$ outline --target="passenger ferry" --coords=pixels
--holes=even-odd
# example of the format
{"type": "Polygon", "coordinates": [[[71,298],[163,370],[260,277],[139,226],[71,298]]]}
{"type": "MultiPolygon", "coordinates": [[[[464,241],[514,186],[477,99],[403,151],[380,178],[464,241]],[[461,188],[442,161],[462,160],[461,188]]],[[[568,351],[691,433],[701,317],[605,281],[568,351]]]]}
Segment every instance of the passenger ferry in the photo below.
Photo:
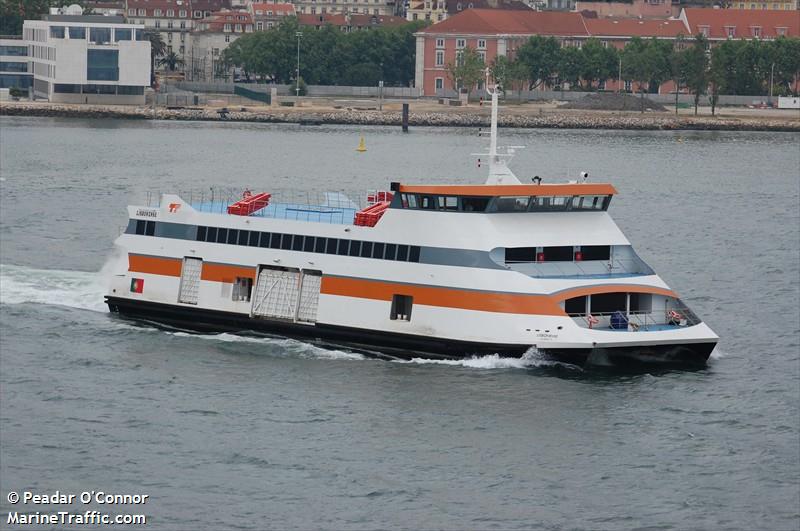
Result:
{"type": "Polygon", "coordinates": [[[611,184],[573,181],[564,183],[520,182],[507,165],[515,148],[497,148],[497,87],[493,88],[488,179],[483,185],[442,185],[391,183],[389,191],[372,193],[364,210],[340,194],[327,194],[318,204],[284,201],[267,193],[246,193],[237,200],[221,201],[219,197],[188,198],[165,194],[150,206],[129,206],[129,223],[114,245],[126,259],[112,279],[106,299],[111,312],[177,327],[205,331],[258,331],[367,348],[387,356],[457,358],[496,353],[505,356],[521,356],[533,349],[578,364],[615,365],[633,362],[705,363],[719,339],[638,255],[607,212],[616,190],[611,184]]]}

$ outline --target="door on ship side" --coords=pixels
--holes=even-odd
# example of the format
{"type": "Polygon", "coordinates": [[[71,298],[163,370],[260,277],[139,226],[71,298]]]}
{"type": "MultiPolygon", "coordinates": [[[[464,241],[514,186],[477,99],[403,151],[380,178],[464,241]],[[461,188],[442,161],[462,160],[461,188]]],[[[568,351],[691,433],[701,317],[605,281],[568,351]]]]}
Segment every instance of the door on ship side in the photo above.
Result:
{"type": "Polygon", "coordinates": [[[295,322],[312,324],[316,322],[321,282],[321,271],[313,270],[306,270],[260,265],[252,301],[251,316],[258,318],[287,320],[295,322]]]}

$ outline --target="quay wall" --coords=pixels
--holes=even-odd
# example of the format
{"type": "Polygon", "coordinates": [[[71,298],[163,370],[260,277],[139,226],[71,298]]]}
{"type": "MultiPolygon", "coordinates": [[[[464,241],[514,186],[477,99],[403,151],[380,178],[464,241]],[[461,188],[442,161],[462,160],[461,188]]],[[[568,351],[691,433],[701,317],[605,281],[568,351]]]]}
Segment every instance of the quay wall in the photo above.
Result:
{"type": "MultiPolygon", "coordinates": [[[[179,120],[202,121],[232,121],[274,123],[378,125],[401,126],[401,112],[393,110],[384,111],[351,109],[271,108],[267,107],[230,109],[228,113],[212,108],[186,108],[176,109],[124,106],[76,105],[21,102],[3,102],[0,106],[0,115],[17,116],[179,120]]],[[[556,111],[550,112],[500,115],[499,123],[502,127],[527,128],[656,130],[707,130],[800,132],[800,119],[785,118],[725,117],[674,115],[667,113],[617,113],[582,111],[578,112],[556,111]]],[[[487,108],[467,107],[454,111],[410,112],[409,125],[413,127],[426,126],[487,127],[489,123],[487,108]]]]}

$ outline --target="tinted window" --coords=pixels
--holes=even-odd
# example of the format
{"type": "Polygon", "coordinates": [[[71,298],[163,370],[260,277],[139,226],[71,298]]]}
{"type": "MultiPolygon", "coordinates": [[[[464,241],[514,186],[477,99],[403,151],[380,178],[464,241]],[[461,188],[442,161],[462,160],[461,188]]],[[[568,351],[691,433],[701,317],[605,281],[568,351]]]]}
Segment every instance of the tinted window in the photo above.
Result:
{"type": "Polygon", "coordinates": [[[240,245],[248,245],[249,239],[250,231],[244,230],[240,230],[239,232],[238,243],[240,245]]]}
{"type": "Polygon", "coordinates": [[[435,196],[421,196],[421,201],[420,208],[427,209],[437,209],[437,204],[435,196]]]}
{"type": "Polygon", "coordinates": [[[394,244],[387,244],[386,243],[385,254],[384,258],[388,260],[393,260],[395,259],[396,251],[397,246],[394,244]]]}
{"type": "Polygon", "coordinates": [[[211,242],[216,242],[217,240],[217,228],[215,227],[209,227],[207,230],[207,234],[206,241],[211,242]]]}
{"type": "Polygon", "coordinates": [[[373,243],[371,242],[363,242],[362,244],[361,253],[360,257],[371,257],[373,248],[373,243]]]}
{"type": "Polygon", "coordinates": [[[293,241],[292,250],[299,251],[303,250],[303,244],[304,236],[300,235],[295,235],[293,239],[293,241]]]}
{"type": "Polygon", "coordinates": [[[565,312],[569,314],[586,314],[586,296],[580,296],[565,300],[565,312]]]}
{"type": "Polygon", "coordinates": [[[610,246],[581,246],[580,250],[583,260],[606,260],[610,259],[610,246]]]}
{"type": "Polygon", "coordinates": [[[137,220],[136,225],[136,234],[139,235],[144,235],[145,233],[146,221],[144,220],[137,220]]]}
{"type": "Polygon", "coordinates": [[[329,254],[336,254],[337,246],[339,241],[335,238],[328,238],[327,240],[326,253],[329,254]]]}
{"type": "Polygon", "coordinates": [[[317,237],[315,241],[314,252],[318,253],[322,253],[325,252],[326,246],[326,238],[321,237],[317,237]]]}
{"type": "Polygon", "coordinates": [[[342,239],[343,240],[339,240],[338,254],[341,255],[346,255],[348,254],[349,246],[350,241],[342,239]]]}
{"type": "Polygon", "coordinates": [[[77,39],[81,40],[85,40],[86,36],[86,27],[81,27],[69,26],[68,29],[70,40],[74,40],[77,39]]]}
{"type": "Polygon", "coordinates": [[[153,236],[155,232],[155,222],[153,221],[147,221],[146,224],[145,230],[145,234],[149,236],[153,236]]]}
{"type": "Polygon", "coordinates": [[[408,251],[409,249],[407,245],[398,245],[397,248],[397,254],[396,259],[399,261],[407,261],[408,257],[408,251]]]}
{"type": "Polygon", "coordinates": [[[89,49],[87,52],[87,80],[102,81],[118,81],[119,77],[118,56],[118,50],[89,49]]]}
{"type": "Polygon", "coordinates": [[[270,242],[270,248],[272,248],[277,249],[281,247],[282,234],[276,233],[272,233],[271,239],[270,242]]]}
{"type": "Polygon", "coordinates": [[[573,246],[560,246],[558,247],[544,247],[543,252],[545,261],[573,261],[573,246]]]}
{"type": "Polygon", "coordinates": [[[287,250],[291,249],[293,236],[289,234],[284,234],[282,240],[281,245],[281,249],[287,250]]]}
{"type": "Polygon", "coordinates": [[[249,246],[254,246],[254,247],[259,245],[259,241],[260,233],[255,231],[251,231],[250,234],[249,242],[249,246]]]}
{"type": "Polygon", "coordinates": [[[409,261],[414,262],[419,262],[420,256],[420,247],[418,246],[412,246],[410,250],[410,252],[409,261]]]}
{"type": "Polygon", "coordinates": [[[236,229],[228,229],[228,234],[227,243],[230,244],[236,244],[238,240],[238,232],[240,232],[236,229]]]}
{"type": "Polygon", "coordinates": [[[261,233],[260,242],[259,241],[259,246],[265,248],[269,247],[270,240],[271,236],[271,233],[265,232],[261,233]]]}
{"type": "Polygon", "coordinates": [[[505,262],[509,263],[520,262],[533,262],[536,258],[536,248],[532,247],[525,247],[521,248],[505,248],[505,262]]]}
{"type": "Polygon", "coordinates": [[[314,251],[315,241],[315,237],[311,236],[306,236],[304,241],[304,245],[303,250],[306,252],[312,252],[314,251]]]}
{"type": "Polygon", "coordinates": [[[373,250],[372,257],[382,259],[384,254],[384,250],[385,244],[383,243],[379,243],[375,242],[373,246],[373,250]]]}
{"type": "Polygon", "coordinates": [[[199,241],[205,241],[206,237],[206,230],[207,230],[205,226],[198,226],[196,240],[199,241]]]}
{"type": "Polygon", "coordinates": [[[351,256],[360,256],[361,248],[361,241],[351,241],[350,245],[349,254],[351,256]]]}
{"type": "Polygon", "coordinates": [[[528,209],[529,197],[525,196],[526,197],[498,197],[495,201],[495,210],[498,212],[526,212],[528,209]]]}
{"type": "Polygon", "coordinates": [[[481,212],[485,211],[488,204],[490,198],[484,197],[461,197],[462,206],[462,210],[468,212],[481,212]]]}
{"type": "Polygon", "coordinates": [[[227,241],[227,232],[228,232],[226,228],[220,228],[218,229],[217,240],[215,240],[219,243],[226,243],[227,241]]]}

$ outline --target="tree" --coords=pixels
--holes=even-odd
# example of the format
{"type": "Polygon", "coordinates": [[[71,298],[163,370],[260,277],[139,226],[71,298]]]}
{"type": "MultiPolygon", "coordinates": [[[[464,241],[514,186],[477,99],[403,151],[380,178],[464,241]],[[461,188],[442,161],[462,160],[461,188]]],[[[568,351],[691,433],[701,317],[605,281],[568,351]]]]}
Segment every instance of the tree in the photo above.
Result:
{"type": "Polygon", "coordinates": [[[528,89],[532,89],[542,84],[546,85],[557,71],[560,73],[559,66],[559,60],[561,53],[561,47],[558,41],[553,37],[544,37],[536,35],[532,37],[521,46],[517,51],[516,56],[518,61],[525,65],[527,72],[525,76],[530,82],[528,89]]]}
{"type": "Polygon", "coordinates": [[[638,37],[634,37],[625,47],[621,53],[622,67],[622,73],[625,78],[637,83],[641,99],[641,112],[644,113],[644,96],[645,92],[644,87],[649,87],[655,66],[652,62],[654,55],[649,49],[649,43],[638,37]]]}
{"type": "Polygon", "coordinates": [[[558,55],[557,70],[562,82],[562,91],[564,81],[568,82],[572,86],[580,86],[581,73],[585,70],[584,61],[584,57],[579,48],[568,46],[560,50],[558,55]]]}
{"type": "Polygon", "coordinates": [[[156,60],[164,54],[166,50],[166,45],[161,36],[160,32],[149,30],[151,31],[145,31],[145,37],[150,41],[151,47],[151,87],[155,87],[155,70],[156,60]]]}
{"type": "Polygon", "coordinates": [[[479,53],[471,47],[467,47],[457,53],[455,62],[447,64],[447,73],[453,84],[458,89],[465,89],[467,92],[467,98],[476,84],[485,76],[485,67],[483,59],[479,53]]]}
{"type": "Polygon", "coordinates": [[[694,96],[694,114],[697,116],[699,100],[706,90],[708,85],[708,78],[707,71],[708,63],[707,50],[708,42],[702,34],[698,34],[695,38],[692,46],[687,49],[684,53],[683,70],[683,77],[686,86],[694,96]]]}
{"type": "Polygon", "coordinates": [[[712,50],[707,74],[707,78],[710,90],[709,99],[711,106],[712,117],[715,115],[716,107],[721,89],[725,91],[726,77],[726,66],[728,62],[726,55],[726,50],[721,46],[712,50]]]}
{"type": "Polygon", "coordinates": [[[775,40],[768,43],[766,49],[771,72],[774,64],[773,82],[779,89],[779,93],[790,94],[797,94],[797,82],[800,78],[800,38],[794,38],[780,37],[775,40]],[[795,83],[794,88],[792,83],[795,83]]]}
{"type": "Polygon", "coordinates": [[[675,102],[675,114],[678,114],[679,93],[681,88],[686,84],[683,75],[684,69],[685,53],[683,50],[683,36],[679,34],[670,52],[669,58],[670,76],[674,84],[675,102]]]}
{"type": "Polygon", "coordinates": [[[614,77],[618,63],[618,54],[615,48],[611,47],[604,47],[598,39],[594,38],[590,38],[583,45],[580,50],[583,57],[580,63],[580,76],[585,84],[583,88],[587,90],[591,90],[595,84],[614,77]]]}
{"type": "Polygon", "coordinates": [[[185,64],[184,60],[179,57],[175,52],[171,51],[165,55],[158,60],[158,65],[166,67],[170,72],[174,72],[178,66],[182,66],[185,64]]]}
{"type": "Polygon", "coordinates": [[[43,14],[48,14],[50,7],[61,7],[73,4],[77,4],[86,9],[83,0],[0,0],[0,35],[21,35],[24,20],[39,20],[43,14]]]}

